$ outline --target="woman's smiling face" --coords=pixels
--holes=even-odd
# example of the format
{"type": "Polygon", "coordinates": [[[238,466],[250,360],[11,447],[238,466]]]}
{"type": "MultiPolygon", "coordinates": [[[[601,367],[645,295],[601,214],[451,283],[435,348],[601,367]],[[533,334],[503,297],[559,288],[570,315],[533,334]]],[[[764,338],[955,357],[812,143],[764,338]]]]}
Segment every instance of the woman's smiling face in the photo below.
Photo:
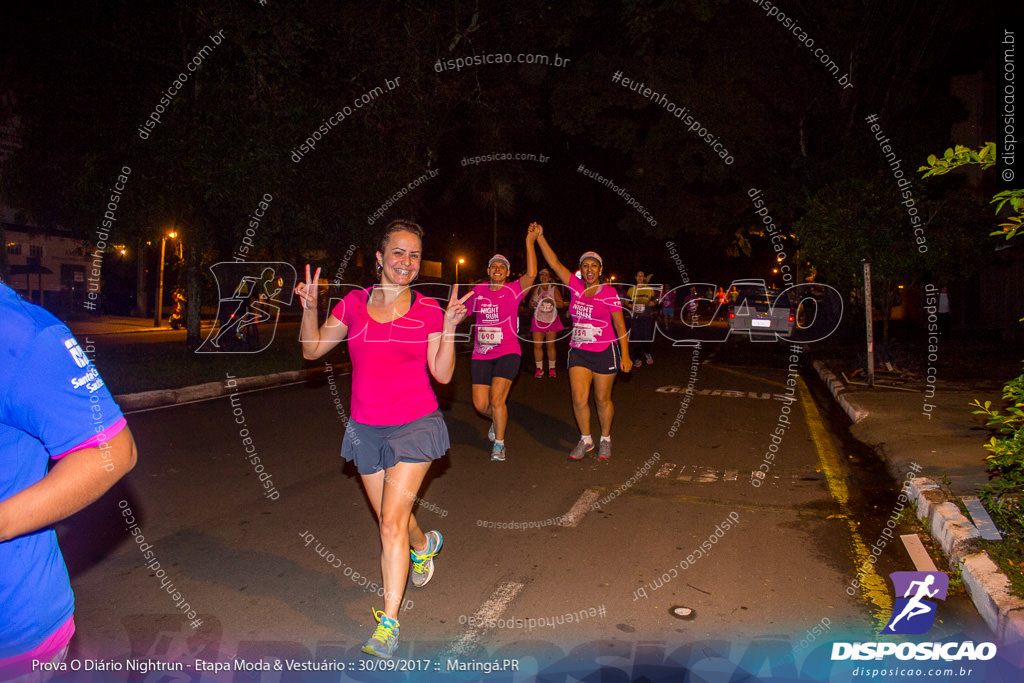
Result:
{"type": "Polygon", "coordinates": [[[588,257],[581,262],[580,267],[584,282],[590,285],[597,283],[602,270],[600,262],[595,259],[588,257]]]}
{"type": "Polygon", "coordinates": [[[420,269],[422,248],[421,239],[413,233],[404,230],[400,230],[393,233],[389,238],[384,252],[377,252],[378,261],[382,267],[381,278],[382,284],[407,285],[412,283],[418,275],[420,269]]]}

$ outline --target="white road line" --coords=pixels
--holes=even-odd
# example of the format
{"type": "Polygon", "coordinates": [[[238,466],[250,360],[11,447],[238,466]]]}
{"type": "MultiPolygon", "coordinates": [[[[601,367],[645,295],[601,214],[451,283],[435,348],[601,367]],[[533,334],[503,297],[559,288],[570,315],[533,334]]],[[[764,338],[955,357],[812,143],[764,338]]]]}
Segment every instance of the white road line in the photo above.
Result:
{"type": "Polygon", "coordinates": [[[673,463],[665,463],[658,471],[655,476],[657,478],[667,478],[671,472],[677,465],[673,463]]]}
{"type": "Polygon", "coordinates": [[[917,571],[936,571],[938,570],[917,534],[908,534],[899,536],[914,564],[917,571]]]}
{"type": "Polygon", "coordinates": [[[691,481],[697,483],[707,483],[716,481],[718,478],[718,474],[713,468],[702,466],[691,465],[681,468],[680,475],[676,478],[683,481],[691,481]]]}
{"type": "Polygon", "coordinates": [[[708,467],[700,467],[694,481],[701,483],[707,483],[717,481],[718,477],[718,472],[712,468],[708,467]]]}
{"type": "Polygon", "coordinates": [[[470,625],[450,646],[442,655],[442,659],[469,655],[475,649],[486,632],[495,627],[497,622],[512,601],[524,587],[523,583],[509,582],[503,582],[480,607],[468,621],[470,625]]]}
{"type": "Polygon", "coordinates": [[[576,527],[587,511],[590,510],[592,505],[600,496],[599,492],[593,489],[587,489],[581,495],[569,511],[560,521],[559,526],[568,527],[576,527]]]}
{"type": "Polygon", "coordinates": [[[983,539],[988,540],[1002,540],[1002,537],[998,529],[978,498],[974,496],[965,496],[961,498],[964,503],[983,539]]]}
{"type": "MultiPolygon", "coordinates": [[[[721,471],[710,467],[697,465],[681,465],[676,480],[694,483],[711,483],[719,481],[737,481],[740,471],[733,469],[721,471]]],[[[665,463],[655,476],[659,478],[667,478],[676,466],[672,463],[665,463]]],[[[763,471],[758,470],[750,472],[750,477],[763,480],[770,479],[781,479],[779,474],[766,475],[763,471]]],[[[789,476],[795,480],[804,477],[799,473],[794,473],[789,476]]]]}

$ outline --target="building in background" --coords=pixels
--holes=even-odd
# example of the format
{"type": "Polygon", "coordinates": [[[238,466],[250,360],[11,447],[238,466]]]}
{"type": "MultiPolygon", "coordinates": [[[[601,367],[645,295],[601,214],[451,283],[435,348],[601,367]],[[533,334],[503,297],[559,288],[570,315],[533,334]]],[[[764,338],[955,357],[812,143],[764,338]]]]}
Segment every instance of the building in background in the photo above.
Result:
{"type": "MultiPolygon", "coordinates": [[[[0,279],[29,300],[45,307],[54,313],[65,317],[71,313],[84,311],[88,272],[92,265],[88,243],[73,238],[59,227],[47,230],[20,222],[16,209],[0,203],[0,279]]],[[[21,148],[18,116],[14,113],[13,98],[10,92],[0,93],[0,177],[10,155],[21,148]]],[[[100,284],[97,279],[94,289],[100,284]]]]}
{"type": "MultiPolygon", "coordinates": [[[[5,222],[3,228],[8,275],[4,281],[28,300],[38,304],[63,317],[74,312],[85,311],[84,304],[86,298],[88,273],[92,265],[88,244],[79,240],[27,226],[5,222]]],[[[91,287],[98,292],[100,282],[94,280],[91,287]]]]}

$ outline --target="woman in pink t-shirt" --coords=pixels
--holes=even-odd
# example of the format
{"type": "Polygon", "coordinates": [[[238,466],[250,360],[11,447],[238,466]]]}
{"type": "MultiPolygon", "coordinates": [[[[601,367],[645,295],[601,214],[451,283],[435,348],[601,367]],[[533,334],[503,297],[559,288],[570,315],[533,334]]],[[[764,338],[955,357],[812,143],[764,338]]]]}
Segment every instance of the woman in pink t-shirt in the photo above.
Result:
{"type": "Polygon", "coordinates": [[[537,242],[549,266],[569,289],[571,294],[570,312],[574,325],[571,339],[568,365],[574,415],[581,434],[580,442],[570,451],[570,458],[578,460],[595,447],[589,429],[591,420],[589,399],[592,384],[601,430],[597,456],[604,461],[611,457],[610,431],[614,413],[611,397],[617,371],[630,372],[632,365],[629,354],[627,334],[620,300],[614,289],[601,283],[602,259],[596,252],[586,252],[580,259],[581,279],[568,270],[559,260],[543,235],[543,229],[538,226],[537,242]]]}
{"type": "Polygon", "coordinates": [[[508,418],[507,399],[512,383],[519,371],[521,363],[521,349],[518,334],[518,306],[532,285],[537,273],[537,261],[533,245],[537,233],[531,224],[526,239],[527,273],[512,283],[506,282],[510,268],[509,260],[500,254],[494,254],[488,264],[489,281],[475,285],[466,304],[467,310],[476,316],[474,328],[474,349],[471,362],[472,398],[475,410],[492,421],[488,434],[492,444],[491,461],[504,462],[506,458],[504,437],[508,418]]]}
{"type": "Polygon", "coordinates": [[[411,512],[421,484],[432,461],[444,455],[449,446],[448,433],[429,379],[449,383],[455,364],[454,342],[455,328],[467,314],[454,286],[446,312],[432,299],[418,295],[409,287],[419,274],[422,251],[422,229],[414,223],[397,219],[388,225],[375,253],[380,284],[368,290],[351,291],[333,310],[322,327],[318,327],[317,296],[320,269],[311,277],[306,265],[306,282],[297,285],[296,292],[303,304],[301,338],[304,358],[318,359],[347,337],[353,368],[351,417],[345,431],[341,457],[355,462],[365,490],[379,522],[382,550],[381,560],[385,605],[383,610],[373,610],[378,626],[362,651],[386,658],[392,657],[397,645],[399,612],[409,571],[406,552],[412,556],[412,584],[422,588],[433,574],[433,559],[444,542],[439,531],[422,532],[411,512]]]}

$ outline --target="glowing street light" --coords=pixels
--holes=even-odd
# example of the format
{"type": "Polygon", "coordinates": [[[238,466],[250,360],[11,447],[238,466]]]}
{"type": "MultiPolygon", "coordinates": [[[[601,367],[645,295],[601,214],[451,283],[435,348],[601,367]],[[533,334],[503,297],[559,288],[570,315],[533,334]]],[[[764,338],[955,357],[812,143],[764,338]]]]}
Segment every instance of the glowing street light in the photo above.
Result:
{"type": "Polygon", "coordinates": [[[162,307],[163,285],[164,268],[165,248],[167,239],[175,239],[177,235],[176,231],[172,231],[161,237],[161,246],[156,301],[154,321],[154,327],[159,327],[162,319],[162,307]]]}
{"type": "Polygon", "coordinates": [[[459,278],[458,274],[459,270],[459,265],[465,263],[465,258],[460,258],[456,261],[455,268],[455,285],[459,284],[459,278]]]}

